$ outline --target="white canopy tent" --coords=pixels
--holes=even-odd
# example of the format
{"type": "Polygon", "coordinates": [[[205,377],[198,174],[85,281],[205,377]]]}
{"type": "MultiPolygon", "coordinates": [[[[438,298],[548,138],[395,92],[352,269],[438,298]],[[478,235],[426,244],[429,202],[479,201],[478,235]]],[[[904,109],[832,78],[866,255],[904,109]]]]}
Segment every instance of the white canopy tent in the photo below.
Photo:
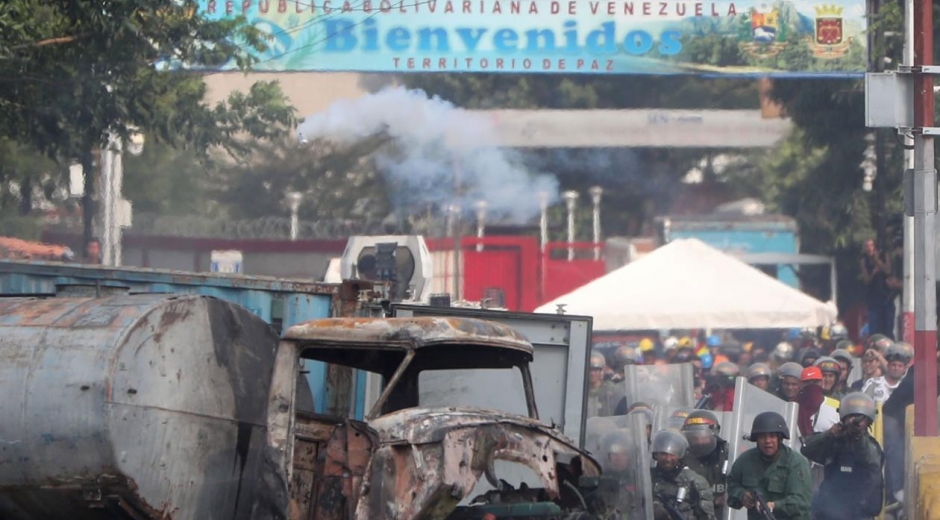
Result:
{"type": "Polygon", "coordinates": [[[654,330],[699,328],[718,329],[815,327],[831,324],[838,314],[834,305],[821,302],[696,239],[676,240],[629,264],[537,308],[539,313],[557,313],[559,305],[564,305],[564,313],[594,316],[594,331],[654,330]]]}

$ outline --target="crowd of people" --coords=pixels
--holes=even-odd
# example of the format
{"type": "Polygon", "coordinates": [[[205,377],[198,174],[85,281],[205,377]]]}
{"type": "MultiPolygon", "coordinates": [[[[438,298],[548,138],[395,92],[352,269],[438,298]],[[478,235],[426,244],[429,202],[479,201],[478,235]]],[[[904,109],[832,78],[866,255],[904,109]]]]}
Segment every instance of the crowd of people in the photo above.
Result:
{"type": "MultiPolygon", "coordinates": [[[[773,518],[858,519],[877,517],[885,508],[897,512],[904,499],[904,413],[914,398],[913,346],[876,333],[861,343],[850,340],[844,326],[836,324],[831,327],[790,331],[771,350],[752,343],[739,343],[731,337],[710,336],[701,341],[691,337],[645,338],[631,345],[597,345],[590,359],[588,449],[595,451],[605,468],[614,452],[623,452],[634,441],[626,430],[617,431],[612,425],[639,414],[647,424],[646,439],[653,462],[651,473],[654,518],[717,519],[725,507],[748,509],[748,518],[773,518]],[[628,365],[663,365],[686,362],[693,365],[695,408],[671,411],[670,418],[653,429],[655,404],[630,401],[624,379],[628,365]],[[721,412],[731,412],[735,402],[735,381],[738,377],[785,402],[798,403],[795,431],[781,414],[770,411],[754,416],[748,436],[757,446],[730,459],[728,432],[722,433],[721,412]],[[798,432],[799,438],[790,440],[792,431],[798,432]]],[[[625,495],[635,501],[635,491],[625,495]]],[[[634,473],[631,487],[639,481],[634,473]]]]}

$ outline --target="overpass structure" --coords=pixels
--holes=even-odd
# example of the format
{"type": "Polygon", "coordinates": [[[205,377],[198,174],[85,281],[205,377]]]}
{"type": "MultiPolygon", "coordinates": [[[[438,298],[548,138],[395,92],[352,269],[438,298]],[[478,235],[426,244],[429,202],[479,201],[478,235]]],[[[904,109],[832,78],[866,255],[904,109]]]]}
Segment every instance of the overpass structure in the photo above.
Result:
{"type": "Polygon", "coordinates": [[[541,110],[503,110],[469,111],[487,118],[494,125],[493,145],[515,148],[593,148],[616,147],[697,148],[759,148],[772,146],[788,134],[794,125],[787,119],[764,119],[760,110],[691,110],[637,109],[541,110]]]}

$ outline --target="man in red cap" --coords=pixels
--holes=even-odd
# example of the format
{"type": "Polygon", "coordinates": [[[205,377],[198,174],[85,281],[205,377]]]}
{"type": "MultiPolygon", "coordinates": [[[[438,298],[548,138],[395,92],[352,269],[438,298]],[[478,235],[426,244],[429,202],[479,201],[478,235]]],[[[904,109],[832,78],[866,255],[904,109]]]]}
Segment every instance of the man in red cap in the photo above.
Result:
{"type": "Polygon", "coordinates": [[[817,432],[827,431],[835,424],[839,423],[838,404],[829,401],[836,401],[825,396],[822,385],[823,377],[822,371],[816,366],[805,367],[801,375],[802,388],[797,399],[799,406],[798,424],[801,435],[805,437],[817,432]]]}

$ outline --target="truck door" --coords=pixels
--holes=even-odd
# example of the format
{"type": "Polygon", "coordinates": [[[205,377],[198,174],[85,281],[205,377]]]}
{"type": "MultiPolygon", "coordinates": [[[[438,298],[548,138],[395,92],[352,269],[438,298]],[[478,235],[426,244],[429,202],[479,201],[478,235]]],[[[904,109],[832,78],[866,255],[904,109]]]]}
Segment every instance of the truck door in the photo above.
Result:
{"type": "MultiPolygon", "coordinates": [[[[525,335],[536,351],[531,370],[540,419],[543,423],[555,425],[582,448],[585,428],[586,370],[591,345],[592,317],[583,316],[541,314],[399,304],[393,304],[390,310],[393,317],[448,316],[478,318],[508,325],[525,335]]],[[[421,394],[431,394],[443,404],[484,406],[488,404],[486,395],[492,395],[485,371],[476,371],[467,377],[482,378],[477,382],[469,381],[456,393],[445,371],[434,374],[423,374],[421,394]],[[467,387],[481,391],[467,393],[467,387]]],[[[381,388],[380,377],[371,377],[366,382],[366,409],[370,408],[381,388]]],[[[496,405],[496,409],[526,415],[526,410],[504,410],[496,405]]]]}

